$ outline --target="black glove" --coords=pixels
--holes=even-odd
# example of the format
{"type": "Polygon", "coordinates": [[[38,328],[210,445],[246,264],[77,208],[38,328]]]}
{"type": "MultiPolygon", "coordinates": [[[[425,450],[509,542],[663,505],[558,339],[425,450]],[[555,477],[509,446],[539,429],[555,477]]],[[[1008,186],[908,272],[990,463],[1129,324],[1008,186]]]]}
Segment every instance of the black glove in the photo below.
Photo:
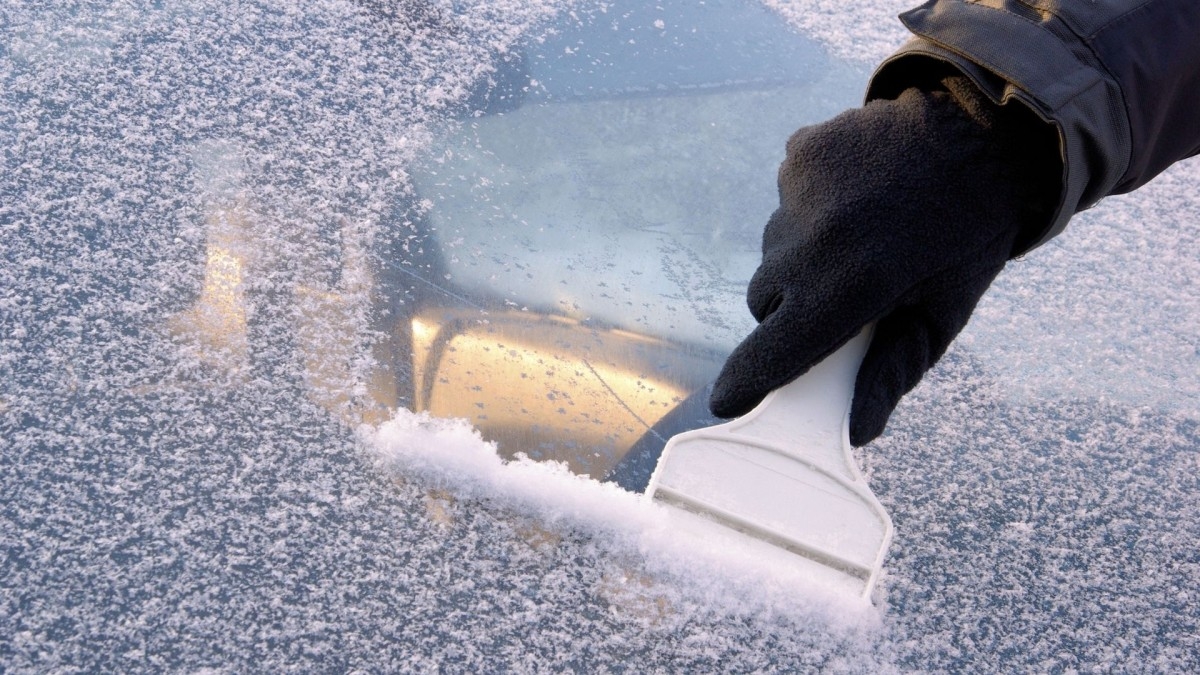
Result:
{"type": "Polygon", "coordinates": [[[815,126],[802,128],[791,137],[779,176],[780,206],[767,223],[763,239],[763,259],[748,288],[748,306],[760,325],[733,351],[716,382],[709,406],[720,417],[734,417],[750,411],[768,392],[795,379],[858,333],[867,322],[879,322],[857,379],[850,420],[850,439],[857,446],[877,438],[900,398],[914,387],[965,325],[978,300],[1008,260],[1048,226],[1060,188],[1062,168],[1055,131],[1021,104],[995,105],[963,76],[943,78],[931,92],[909,88],[893,100],[877,100],[815,126]]]}

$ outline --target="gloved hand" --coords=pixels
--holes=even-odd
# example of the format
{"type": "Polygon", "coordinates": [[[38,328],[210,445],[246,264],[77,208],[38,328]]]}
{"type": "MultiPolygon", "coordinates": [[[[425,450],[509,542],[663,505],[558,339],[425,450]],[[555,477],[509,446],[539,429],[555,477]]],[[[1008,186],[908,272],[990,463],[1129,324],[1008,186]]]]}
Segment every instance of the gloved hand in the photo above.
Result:
{"type": "Polygon", "coordinates": [[[791,137],[779,175],[780,205],[765,227],[762,262],[748,287],[748,306],[760,325],[733,351],[714,386],[709,407],[720,418],[748,413],[770,391],[791,381],[845,343],[869,322],[877,321],[874,337],[858,374],[850,418],[850,440],[857,447],[878,437],[898,402],[942,356],[1006,261],[1049,223],[1061,184],[1061,163],[1056,132],[1021,104],[996,105],[962,75],[943,78],[930,92],[909,88],[893,100],[876,100],[816,126],[802,128],[791,137]]]}

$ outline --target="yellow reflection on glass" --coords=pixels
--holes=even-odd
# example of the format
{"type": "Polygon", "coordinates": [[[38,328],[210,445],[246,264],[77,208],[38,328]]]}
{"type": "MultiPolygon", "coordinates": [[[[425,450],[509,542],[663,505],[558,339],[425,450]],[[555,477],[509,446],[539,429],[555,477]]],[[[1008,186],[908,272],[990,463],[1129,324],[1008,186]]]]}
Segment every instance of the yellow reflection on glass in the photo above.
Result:
{"type": "Polygon", "coordinates": [[[572,319],[514,312],[472,321],[465,312],[445,312],[439,324],[429,316],[413,321],[415,388],[417,407],[438,416],[466,418],[509,457],[521,452],[537,459],[563,461],[575,472],[601,478],[656,423],[696,387],[695,375],[709,368],[666,342],[629,332],[594,328],[572,319]]]}
{"type": "Polygon", "coordinates": [[[206,253],[203,282],[199,297],[192,307],[174,316],[170,322],[171,332],[192,345],[198,358],[203,362],[234,374],[241,374],[248,362],[247,310],[244,285],[247,265],[244,242],[240,241],[246,218],[244,207],[216,210],[207,218],[208,242],[206,253]]]}

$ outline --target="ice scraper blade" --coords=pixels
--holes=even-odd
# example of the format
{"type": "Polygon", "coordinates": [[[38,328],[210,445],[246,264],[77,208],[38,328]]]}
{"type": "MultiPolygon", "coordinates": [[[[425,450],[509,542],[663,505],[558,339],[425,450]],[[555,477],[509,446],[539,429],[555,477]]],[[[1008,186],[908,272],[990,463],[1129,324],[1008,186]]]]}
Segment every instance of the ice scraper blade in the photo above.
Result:
{"type": "Polygon", "coordinates": [[[667,510],[672,527],[722,547],[736,547],[755,559],[768,560],[842,596],[869,601],[893,533],[891,519],[862,476],[850,449],[848,420],[855,379],[872,333],[871,326],[795,381],[770,393],[760,405],[744,416],[724,424],[681,433],[669,439],[647,489],[647,495],[667,510]]]}

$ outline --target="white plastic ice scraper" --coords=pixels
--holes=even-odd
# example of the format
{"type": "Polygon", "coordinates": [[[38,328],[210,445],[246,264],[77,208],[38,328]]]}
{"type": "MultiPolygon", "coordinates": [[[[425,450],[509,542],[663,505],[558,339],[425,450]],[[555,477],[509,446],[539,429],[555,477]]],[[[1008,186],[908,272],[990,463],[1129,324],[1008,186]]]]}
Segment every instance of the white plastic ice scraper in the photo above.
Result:
{"type": "Polygon", "coordinates": [[[673,527],[725,548],[736,547],[758,560],[769,561],[836,593],[868,601],[893,534],[892,521],[859,472],[848,439],[848,418],[856,375],[870,339],[870,327],[795,381],[769,394],[759,406],[744,416],[724,424],[677,434],[666,444],[646,493],[666,507],[673,527]]]}

